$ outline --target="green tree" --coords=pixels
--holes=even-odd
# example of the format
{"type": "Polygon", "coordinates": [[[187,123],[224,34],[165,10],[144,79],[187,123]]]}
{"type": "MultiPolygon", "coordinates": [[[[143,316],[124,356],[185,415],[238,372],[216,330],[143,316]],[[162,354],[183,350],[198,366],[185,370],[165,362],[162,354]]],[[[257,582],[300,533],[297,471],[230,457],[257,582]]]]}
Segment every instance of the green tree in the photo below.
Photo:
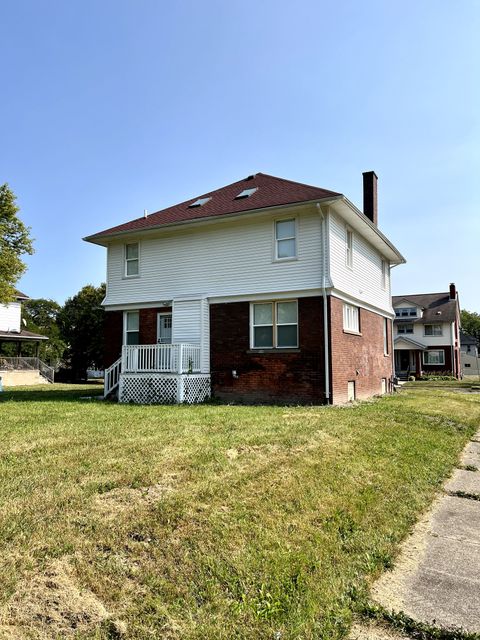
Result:
{"type": "Polygon", "coordinates": [[[477,339],[477,341],[480,341],[480,314],[474,312],[470,312],[466,310],[461,310],[461,323],[462,331],[467,334],[477,339]]]}
{"type": "Polygon", "coordinates": [[[104,338],[104,310],[101,303],[105,296],[106,288],[104,283],[98,287],[91,285],[86,285],[74,296],[68,299],[58,315],[58,323],[61,338],[67,345],[65,356],[67,366],[71,369],[73,378],[78,380],[85,378],[87,368],[103,368],[104,338]]]}
{"type": "Polygon", "coordinates": [[[19,208],[16,204],[16,197],[6,183],[0,186],[0,303],[10,302],[14,299],[15,291],[15,285],[26,269],[26,264],[22,261],[21,256],[33,253],[32,241],[30,237],[30,230],[17,216],[19,208]]]}
{"type": "Polygon", "coordinates": [[[23,307],[23,317],[26,323],[26,330],[46,336],[50,339],[41,343],[40,348],[39,357],[53,367],[59,366],[62,360],[66,348],[66,344],[60,335],[60,330],[57,322],[61,307],[55,300],[39,298],[41,299],[31,299],[24,302],[23,307]]]}

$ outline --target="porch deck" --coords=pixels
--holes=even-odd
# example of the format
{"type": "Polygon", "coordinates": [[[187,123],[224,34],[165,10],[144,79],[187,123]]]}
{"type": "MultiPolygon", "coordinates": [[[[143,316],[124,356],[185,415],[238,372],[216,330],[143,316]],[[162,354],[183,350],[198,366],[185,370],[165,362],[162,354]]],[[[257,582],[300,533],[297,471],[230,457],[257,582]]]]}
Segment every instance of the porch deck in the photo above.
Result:
{"type": "Polygon", "coordinates": [[[105,371],[105,387],[104,392],[105,398],[118,388],[118,402],[148,404],[195,403],[202,402],[210,397],[210,371],[202,371],[201,346],[196,344],[178,343],[174,344],[123,345],[121,357],[105,371]]]}

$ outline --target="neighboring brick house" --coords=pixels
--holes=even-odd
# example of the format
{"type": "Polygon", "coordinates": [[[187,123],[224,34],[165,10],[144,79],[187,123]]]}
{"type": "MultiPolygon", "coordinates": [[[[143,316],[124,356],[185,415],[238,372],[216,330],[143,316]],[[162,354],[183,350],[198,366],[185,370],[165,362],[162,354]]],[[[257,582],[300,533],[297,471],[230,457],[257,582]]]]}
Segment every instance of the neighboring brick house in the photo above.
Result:
{"type": "Polygon", "coordinates": [[[339,193],[259,173],[199,197],[93,235],[84,239],[107,248],[106,343],[106,394],[118,386],[121,402],[199,401],[211,394],[224,400],[257,403],[339,403],[389,391],[393,372],[392,324],[393,314],[390,290],[390,267],[405,262],[402,256],[377,227],[377,178],[373,171],[364,174],[364,213],[339,193]]]}
{"type": "Polygon", "coordinates": [[[393,305],[395,312],[394,330],[395,368],[396,374],[402,378],[410,376],[420,377],[424,373],[447,372],[456,377],[461,377],[460,352],[460,310],[458,296],[455,285],[451,283],[448,292],[425,294],[415,294],[393,297],[393,305]]]}

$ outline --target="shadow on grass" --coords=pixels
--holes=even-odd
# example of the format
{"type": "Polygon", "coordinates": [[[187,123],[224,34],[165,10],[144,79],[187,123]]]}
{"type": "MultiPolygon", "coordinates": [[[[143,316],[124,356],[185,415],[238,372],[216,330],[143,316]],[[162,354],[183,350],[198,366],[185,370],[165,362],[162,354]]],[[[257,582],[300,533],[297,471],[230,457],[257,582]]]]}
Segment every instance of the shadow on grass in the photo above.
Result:
{"type": "Polygon", "coordinates": [[[53,402],[58,401],[62,402],[75,401],[84,401],[85,398],[103,398],[103,383],[92,382],[75,385],[43,385],[40,387],[7,387],[0,395],[0,403],[9,401],[18,402],[53,402]]]}

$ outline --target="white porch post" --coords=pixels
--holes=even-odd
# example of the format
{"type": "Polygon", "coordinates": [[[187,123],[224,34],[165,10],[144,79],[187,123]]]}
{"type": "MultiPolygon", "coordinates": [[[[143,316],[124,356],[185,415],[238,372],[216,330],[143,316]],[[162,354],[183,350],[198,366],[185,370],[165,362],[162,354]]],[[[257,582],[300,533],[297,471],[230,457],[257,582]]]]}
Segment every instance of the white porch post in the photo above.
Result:
{"type": "Polygon", "coordinates": [[[183,375],[183,344],[181,343],[177,345],[177,355],[178,359],[177,368],[178,373],[177,382],[177,401],[180,405],[184,400],[183,375]]]}

